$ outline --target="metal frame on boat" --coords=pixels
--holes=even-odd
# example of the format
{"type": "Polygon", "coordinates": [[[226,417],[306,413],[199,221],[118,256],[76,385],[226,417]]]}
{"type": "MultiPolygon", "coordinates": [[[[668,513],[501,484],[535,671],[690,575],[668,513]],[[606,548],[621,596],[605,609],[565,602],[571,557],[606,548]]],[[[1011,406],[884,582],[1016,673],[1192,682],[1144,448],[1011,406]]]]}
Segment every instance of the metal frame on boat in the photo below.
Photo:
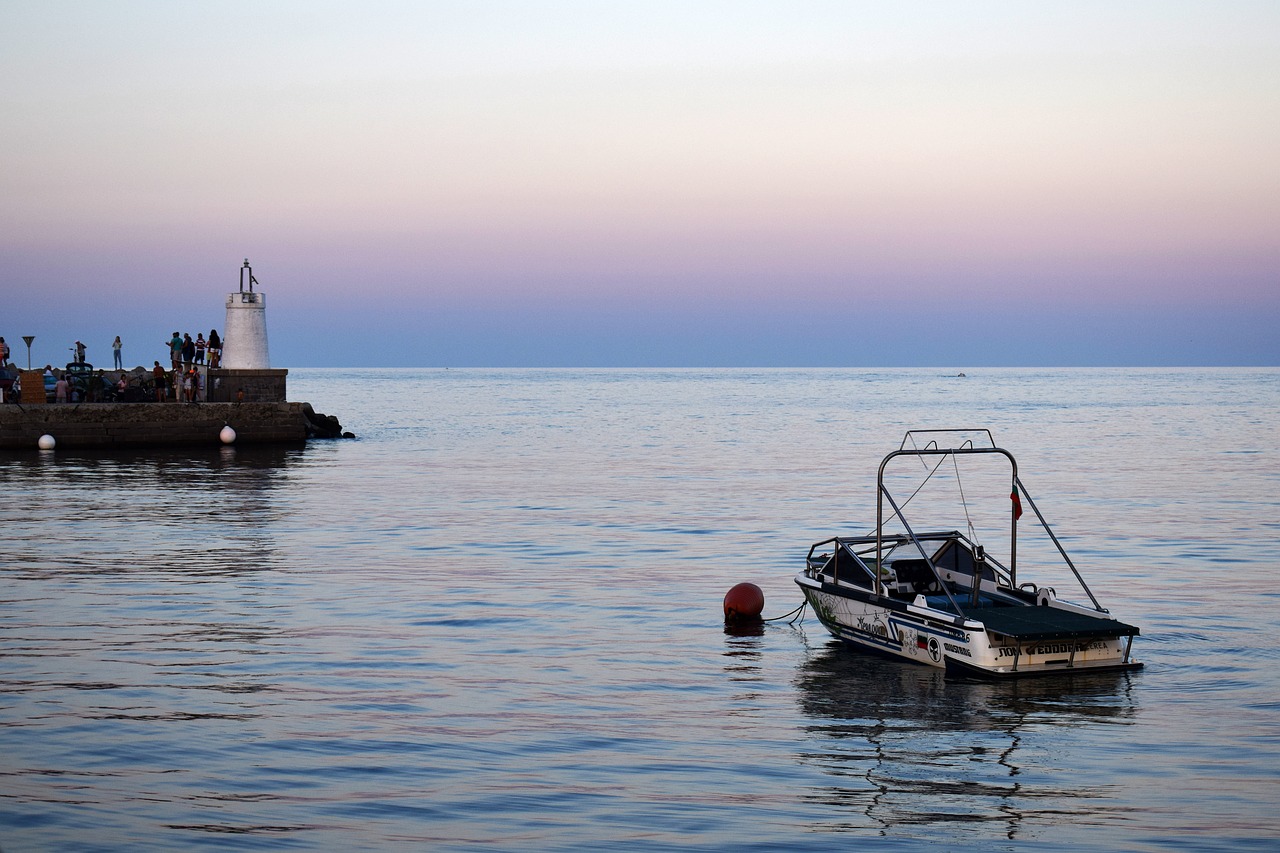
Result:
{"type": "Polygon", "coordinates": [[[907,431],[900,448],[884,457],[877,476],[877,518],[874,535],[833,537],[814,544],[808,552],[805,569],[794,578],[822,623],[834,636],[859,648],[965,673],[1000,678],[1070,672],[1137,669],[1143,665],[1131,657],[1132,640],[1141,631],[1116,619],[1100,604],[1020,480],[1016,458],[997,445],[987,429],[907,431]],[[1010,466],[1009,552],[1007,566],[986,551],[984,546],[957,530],[916,532],[901,511],[916,493],[900,504],[885,486],[885,469],[898,457],[938,458],[929,476],[946,460],[973,455],[992,455],[1005,458],[1010,466]],[[1018,524],[1025,501],[1090,602],[1089,606],[1059,599],[1055,588],[1018,581],[1018,524]],[[886,523],[896,518],[903,532],[886,532],[886,523]],[[888,520],[885,516],[885,502],[893,509],[888,520]]]}

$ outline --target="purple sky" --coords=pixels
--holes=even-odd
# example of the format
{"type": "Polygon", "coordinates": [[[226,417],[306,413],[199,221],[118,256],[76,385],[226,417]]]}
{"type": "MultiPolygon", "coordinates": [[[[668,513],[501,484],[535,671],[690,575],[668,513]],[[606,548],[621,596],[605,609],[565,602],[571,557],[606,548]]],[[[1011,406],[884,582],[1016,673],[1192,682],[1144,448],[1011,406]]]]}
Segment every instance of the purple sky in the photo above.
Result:
{"type": "Polygon", "coordinates": [[[730,2],[605,4],[594,2],[316,3],[7,2],[0,6],[3,164],[0,168],[0,330],[25,364],[21,335],[36,334],[33,361],[62,363],[76,338],[87,342],[91,361],[108,363],[110,339],[120,333],[131,365],[162,358],[169,333],[223,327],[223,301],[248,256],[267,296],[272,359],[276,366],[656,365],[1280,365],[1280,5],[1271,2],[985,3],[730,2]]]}

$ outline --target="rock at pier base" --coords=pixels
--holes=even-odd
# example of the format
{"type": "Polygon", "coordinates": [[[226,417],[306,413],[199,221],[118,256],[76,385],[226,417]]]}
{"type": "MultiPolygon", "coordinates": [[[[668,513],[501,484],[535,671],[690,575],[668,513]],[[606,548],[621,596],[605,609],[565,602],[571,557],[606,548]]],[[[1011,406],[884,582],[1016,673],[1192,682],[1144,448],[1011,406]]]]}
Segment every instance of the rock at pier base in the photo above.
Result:
{"type": "Polygon", "coordinates": [[[315,412],[312,406],[308,403],[302,403],[302,412],[307,422],[307,438],[320,438],[329,439],[354,437],[350,432],[343,432],[341,425],[336,417],[315,412]]]}

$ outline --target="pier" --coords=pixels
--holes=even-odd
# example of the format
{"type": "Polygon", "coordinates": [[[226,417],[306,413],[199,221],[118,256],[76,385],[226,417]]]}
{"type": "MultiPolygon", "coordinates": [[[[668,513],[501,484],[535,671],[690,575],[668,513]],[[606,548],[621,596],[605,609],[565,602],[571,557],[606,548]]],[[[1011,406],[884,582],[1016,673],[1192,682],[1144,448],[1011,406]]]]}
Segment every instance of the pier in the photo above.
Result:
{"type": "MultiPolygon", "coordinates": [[[[222,428],[229,425],[235,431],[236,443],[303,442],[310,438],[348,437],[335,417],[316,413],[308,402],[286,402],[286,369],[208,370],[207,396],[199,402],[153,402],[153,386],[143,386],[147,373],[138,367],[130,373],[145,389],[140,397],[146,402],[101,402],[91,393],[86,400],[64,403],[51,402],[41,371],[23,372],[21,401],[0,405],[0,449],[35,449],[42,435],[53,435],[58,447],[113,447],[220,443],[222,428]]],[[[118,376],[121,371],[111,371],[107,378],[118,376]]]]}
{"type": "Polygon", "coordinates": [[[42,434],[54,436],[59,448],[199,444],[220,444],[220,433],[225,425],[235,429],[236,443],[305,442],[314,428],[308,415],[309,403],[275,403],[199,403],[195,404],[97,403],[28,405],[14,404],[0,406],[0,449],[35,449],[42,434]]]}
{"type": "MultiPolygon", "coordinates": [[[[287,403],[287,370],[270,368],[264,294],[254,288],[258,284],[247,257],[239,273],[239,290],[226,295],[225,337],[206,366],[202,349],[180,360],[178,332],[170,353],[172,371],[163,371],[158,360],[151,371],[142,365],[130,370],[96,370],[84,360],[84,346],[77,341],[76,361],[64,369],[24,370],[0,362],[0,449],[37,448],[43,436],[52,436],[57,447],[110,447],[218,443],[230,435],[235,443],[302,442],[310,438],[348,437],[335,417],[317,414],[309,403],[287,403]]],[[[33,336],[24,336],[29,360],[33,336]]]]}

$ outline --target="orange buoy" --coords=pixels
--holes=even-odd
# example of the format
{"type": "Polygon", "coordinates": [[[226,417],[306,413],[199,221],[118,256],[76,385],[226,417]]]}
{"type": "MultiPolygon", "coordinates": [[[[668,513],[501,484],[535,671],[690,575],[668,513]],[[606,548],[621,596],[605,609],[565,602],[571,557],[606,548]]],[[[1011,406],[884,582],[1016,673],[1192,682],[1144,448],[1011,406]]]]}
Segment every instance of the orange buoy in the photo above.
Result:
{"type": "Polygon", "coordinates": [[[736,585],[729,590],[724,599],[724,612],[726,622],[737,623],[744,622],[759,621],[765,604],[764,594],[760,588],[754,584],[744,582],[736,585]]]}

